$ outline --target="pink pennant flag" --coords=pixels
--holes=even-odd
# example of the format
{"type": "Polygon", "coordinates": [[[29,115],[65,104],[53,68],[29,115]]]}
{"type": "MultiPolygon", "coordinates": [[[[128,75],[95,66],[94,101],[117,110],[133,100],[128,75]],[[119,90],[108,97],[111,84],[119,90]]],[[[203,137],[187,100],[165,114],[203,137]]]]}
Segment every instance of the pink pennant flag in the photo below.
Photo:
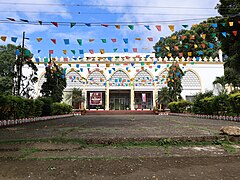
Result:
{"type": "Polygon", "coordinates": [[[235,37],[236,35],[237,37],[237,31],[232,31],[235,37]]]}
{"type": "Polygon", "coordinates": [[[92,54],[94,54],[94,50],[92,49],[91,49],[88,51],[92,54]]]}
{"type": "Polygon", "coordinates": [[[110,25],[106,24],[101,24],[101,26],[108,27],[110,25]]]}
{"type": "Polygon", "coordinates": [[[133,48],[133,52],[137,52],[137,48],[133,48]]]}
{"type": "Polygon", "coordinates": [[[58,23],[56,22],[51,22],[54,26],[58,27],[58,23]]]}
{"type": "Polygon", "coordinates": [[[153,41],[153,38],[151,37],[146,38],[150,41],[153,41]]]}
{"type": "Polygon", "coordinates": [[[53,50],[49,50],[49,54],[53,54],[54,51],[53,50]]]}
{"type": "Polygon", "coordinates": [[[56,39],[51,39],[51,40],[55,45],[56,43],[56,39]]]}
{"type": "Polygon", "coordinates": [[[155,26],[159,32],[160,30],[161,32],[161,25],[157,25],[155,26]]]}
{"type": "Polygon", "coordinates": [[[112,42],[116,42],[117,41],[116,38],[112,38],[112,40],[111,38],[112,42]]]}

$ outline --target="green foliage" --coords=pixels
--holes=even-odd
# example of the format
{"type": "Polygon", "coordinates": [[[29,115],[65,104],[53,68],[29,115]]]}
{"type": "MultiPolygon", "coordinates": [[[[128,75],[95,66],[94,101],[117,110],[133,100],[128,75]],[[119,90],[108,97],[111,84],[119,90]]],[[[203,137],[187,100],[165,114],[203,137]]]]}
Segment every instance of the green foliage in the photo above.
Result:
{"type": "Polygon", "coordinates": [[[69,105],[64,103],[53,103],[52,106],[52,115],[56,115],[69,114],[71,111],[72,113],[72,106],[69,105]]]}
{"type": "Polygon", "coordinates": [[[212,104],[214,114],[221,115],[226,115],[227,111],[229,111],[229,99],[228,95],[223,93],[224,94],[217,95],[219,96],[214,96],[212,104]]]}
{"type": "Polygon", "coordinates": [[[158,93],[158,96],[156,102],[157,100],[157,103],[162,105],[162,109],[164,109],[164,107],[167,107],[168,103],[171,101],[168,89],[167,87],[163,87],[158,93]]]}
{"type": "Polygon", "coordinates": [[[205,98],[206,97],[211,97],[213,96],[213,92],[212,91],[208,91],[204,93],[200,93],[196,95],[193,102],[193,106],[192,109],[193,113],[198,114],[204,114],[203,110],[204,108],[203,102],[201,100],[205,98]]]}
{"type": "Polygon", "coordinates": [[[238,117],[240,113],[240,92],[232,94],[229,95],[229,100],[232,111],[237,114],[238,117]]]}
{"type": "Polygon", "coordinates": [[[48,116],[52,114],[52,106],[53,102],[52,98],[48,97],[41,97],[37,99],[43,102],[42,110],[42,114],[40,115],[44,116],[48,116]]]}
{"type": "Polygon", "coordinates": [[[179,101],[170,102],[168,105],[168,106],[171,112],[176,113],[181,113],[188,112],[192,105],[192,103],[186,100],[181,100],[179,101]]]}
{"type": "Polygon", "coordinates": [[[46,68],[46,75],[45,73],[46,82],[44,82],[41,88],[42,88],[40,92],[42,93],[43,97],[51,97],[54,103],[55,102],[61,102],[63,97],[63,90],[65,89],[66,85],[66,79],[64,75],[64,70],[60,67],[54,62],[53,63],[49,62],[47,67],[46,68]]]}
{"type": "Polygon", "coordinates": [[[158,42],[156,44],[154,47],[156,57],[179,57],[179,53],[182,53],[182,56],[185,57],[193,56],[194,57],[214,57],[218,56],[218,49],[220,48],[220,44],[214,36],[210,36],[208,35],[215,32],[215,30],[211,28],[211,23],[209,22],[214,22],[216,18],[210,18],[206,21],[204,21],[199,24],[192,26],[190,30],[186,30],[184,29],[174,33],[170,36],[166,37],[162,39],[158,42]],[[214,48],[208,48],[210,43],[214,44],[214,48]],[[203,33],[204,34],[209,34],[205,37],[207,38],[202,38],[203,33]],[[192,53],[192,55],[189,55],[188,51],[192,53]],[[169,51],[167,48],[165,47],[169,47],[169,51]],[[202,51],[202,53],[198,52],[202,51]],[[205,45],[205,47],[202,46],[205,45]]]}
{"type": "Polygon", "coordinates": [[[181,99],[181,95],[182,89],[181,80],[184,75],[184,74],[180,67],[179,68],[179,64],[175,62],[173,62],[172,66],[169,68],[167,78],[167,84],[168,88],[169,96],[171,100],[172,101],[176,101],[180,99],[181,99]]]}
{"type": "Polygon", "coordinates": [[[75,88],[73,88],[72,93],[67,96],[66,99],[67,101],[70,100],[72,101],[72,105],[74,109],[79,109],[81,108],[80,103],[85,101],[85,98],[82,94],[82,93],[81,89],[75,88]]]}
{"type": "Polygon", "coordinates": [[[213,115],[214,112],[213,107],[213,102],[214,98],[213,96],[211,97],[206,97],[200,100],[201,106],[202,107],[200,115],[201,114],[206,114],[213,115]]]}

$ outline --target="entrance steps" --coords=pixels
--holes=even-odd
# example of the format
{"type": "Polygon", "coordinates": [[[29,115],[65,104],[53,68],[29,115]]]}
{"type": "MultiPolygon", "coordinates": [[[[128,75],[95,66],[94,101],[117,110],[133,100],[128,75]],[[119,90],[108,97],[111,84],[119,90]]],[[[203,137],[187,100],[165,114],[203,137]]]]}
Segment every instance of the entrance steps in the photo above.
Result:
{"type": "Polygon", "coordinates": [[[153,110],[87,110],[85,115],[134,115],[132,114],[137,115],[154,115],[154,114],[153,110]]]}

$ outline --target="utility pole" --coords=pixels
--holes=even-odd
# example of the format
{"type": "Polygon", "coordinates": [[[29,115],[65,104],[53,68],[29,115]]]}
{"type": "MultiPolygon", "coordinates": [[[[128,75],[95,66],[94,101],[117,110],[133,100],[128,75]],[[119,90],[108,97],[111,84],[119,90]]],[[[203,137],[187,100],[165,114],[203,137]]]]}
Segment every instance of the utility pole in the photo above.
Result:
{"type": "Polygon", "coordinates": [[[25,32],[23,32],[22,44],[21,49],[21,54],[19,58],[18,57],[17,68],[17,95],[20,96],[21,83],[22,77],[22,70],[24,58],[24,46],[25,36],[25,32]]]}

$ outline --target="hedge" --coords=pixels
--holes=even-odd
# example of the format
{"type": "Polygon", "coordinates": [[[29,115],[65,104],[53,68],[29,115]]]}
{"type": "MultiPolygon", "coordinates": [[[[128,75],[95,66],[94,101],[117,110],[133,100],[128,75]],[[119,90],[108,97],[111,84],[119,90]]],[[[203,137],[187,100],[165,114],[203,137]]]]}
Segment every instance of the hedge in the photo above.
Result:
{"type": "Polygon", "coordinates": [[[171,102],[168,104],[168,108],[169,108],[171,112],[176,113],[181,113],[188,112],[191,107],[192,103],[186,100],[179,100],[181,101],[171,102]]]}

